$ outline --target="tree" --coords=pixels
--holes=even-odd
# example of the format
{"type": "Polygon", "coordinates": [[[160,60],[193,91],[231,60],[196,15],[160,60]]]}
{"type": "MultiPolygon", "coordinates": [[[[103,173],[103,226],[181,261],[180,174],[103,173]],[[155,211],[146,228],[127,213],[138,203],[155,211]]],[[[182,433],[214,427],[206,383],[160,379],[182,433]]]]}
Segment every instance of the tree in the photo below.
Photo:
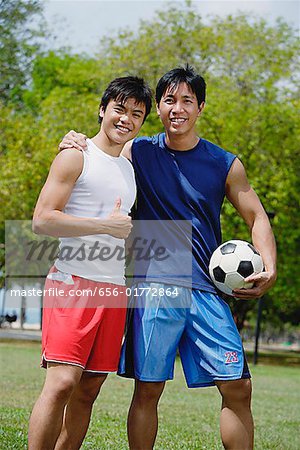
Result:
{"type": "MultiPolygon", "coordinates": [[[[297,261],[299,250],[299,210],[297,204],[299,161],[299,123],[294,112],[299,108],[299,45],[296,31],[281,20],[273,26],[268,25],[265,20],[242,14],[235,17],[213,18],[209,24],[205,23],[189,1],[184,6],[174,7],[161,11],[150,21],[143,21],[135,32],[121,32],[113,38],[104,39],[100,53],[101,59],[106,55],[106,63],[113,72],[125,72],[129,68],[150,80],[153,87],[160,76],[172,67],[188,62],[204,75],[208,86],[207,105],[199,123],[199,134],[238,155],[246,167],[251,183],[259,195],[267,211],[275,214],[273,224],[278,246],[278,264],[279,274],[277,284],[269,294],[265,303],[270,310],[285,320],[298,321],[300,313],[300,302],[298,294],[300,286],[297,261]]],[[[222,211],[223,240],[235,238],[250,240],[249,233],[243,222],[227,201],[222,211]]],[[[233,312],[240,317],[242,323],[254,304],[254,302],[232,302],[233,312]]],[[[154,113],[146,126],[149,134],[162,128],[154,113]]]]}
{"type": "Polygon", "coordinates": [[[38,0],[12,0],[14,1],[0,0],[0,63],[0,99],[5,103],[12,100],[18,103],[22,101],[22,93],[27,84],[30,79],[31,67],[32,62],[40,49],[40,45],[39,38],[45,35],[41,28],[42,6],[38,0]]]}
{"type": "MultiPolygon", "coordinates": [[[[0,206],[0,214],[8,219],[30,219],[37,196],[44,181],[50,164],[57,151],[57,144],[66,131],[72,128],[90,135],[98,131],[97,113],[101,92],[112,78],[130,73],[144,76],[154,88],[159,77],[170,68],[190,62],[207,80],[207,104],[199,123],[199,134],[238,155],[245,165],[251,183],[258,193],[267,211],[275,213],[273,224],[278,246],[278,260],[279,275],[277,284],[268,294],[265,304],[265,312],[271,320],[297,322],[300,308],[298,267],[299,239],[298,181],[299,163],[299,123],[295,111],[299,109],[298,44],[296,32],[281,20],[271,27],[266,22],[247,15],[223,18],[216,17],[206,24],[189,1],[182,6],[173,6],[160,11],[150,20],[141,22],[135,33],[121,30],[115,36],[102,40],[97,59],[81,55],[71,56],[64,51],[36,56],[32,69],[31,81],[21,98],[25,108],[18,112],[12,104],[1,105],[4,128],[0,154],[1,190],[3,201],[0,206]]],[[[230,203],[225,202],[222,216],[223,240],[235,238],[250,240],[249,231],[230,203]]],[[[256,302],[233,302],[232,308],[242,323],[254,307],[256,302]]],[[[153,134],[163,129],[154,109],[143,127],[142,134],[153,134]]]]}
{"type": "Polygon", "coordinates": [[[57,152],[57,143],[69,128],[84,129],[89,134],[96,134],[98,128],[97,113],[100,100],[99,91],[103,90],[104,85],[100,85],[98,77],[102,78],[102,83],[106,83],[104,74],[102,77],[98,62],[84,57],[72,57],[62,52],[54,53],[49,51],[49,54],[37,57],[33,65],[30,89],[24,92],[22,100],[25,107],[21,110],[16,110],[13,103],[6,105],[0,103],[0,109],[2,121],[2,137],[0,145],[0,188],[1,192],[0,213],[1,220],[0,225],[0,271],[4,271],[4,252],[5,230],[4,220],[31,220],[34,207],[41,188],[44,183],[51,163],[57,152]]]}

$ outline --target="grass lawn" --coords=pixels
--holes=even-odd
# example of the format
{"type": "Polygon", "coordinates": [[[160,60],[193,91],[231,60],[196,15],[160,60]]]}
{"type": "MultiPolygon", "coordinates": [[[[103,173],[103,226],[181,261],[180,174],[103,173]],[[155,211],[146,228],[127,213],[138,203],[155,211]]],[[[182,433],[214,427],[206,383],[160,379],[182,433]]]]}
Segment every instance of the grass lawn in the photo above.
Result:
{"type": "MultiPolygon", "coordinates": [[[[168,383],[159,408],[160,426],[155,450],[215,450],[223,448],[220,442],[218,426],[220,401],[216,388],[187,389],[185,383],[179,361],[177,361],[175,381],[168,383]]],[[[269,366],[261,364],[255,367],[251,367],[254,387],[253,410],[256,427],[255,449],[260,450],[300,450],[300,401],[299,388],[300,368],[276,365],[269,366]]],[[[45,371],[39,368],[40,343],[23,342],[4,342],[0,343],[1,361],[1,403],[0,448],[4,450],[26,449],[27,425],[31,409],[42,387],[45,371]]],[[[82,448],[97,450],[118,450],[127,449],[126,430],[126,415],[132,392],[132,382],[111,375],[103,387],[101,395],[96,402],[90,428],[82,448]]]]}

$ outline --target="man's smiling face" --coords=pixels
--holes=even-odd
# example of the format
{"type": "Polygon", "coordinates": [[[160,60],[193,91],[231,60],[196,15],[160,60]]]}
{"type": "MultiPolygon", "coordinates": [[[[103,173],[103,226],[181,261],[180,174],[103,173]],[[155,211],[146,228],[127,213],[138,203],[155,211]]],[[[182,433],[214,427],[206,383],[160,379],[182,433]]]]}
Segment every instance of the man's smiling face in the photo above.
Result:
{"type": "Polygon", "coordinates": [[[196,121],[200,114],[204,106],[204,101],[199,107],[197,100],[197,98],[187,83],[183,82],[175,86],[169,86],[157,106],[157,112],[166,130],[167,134],[176,136],[177,135],[188,135],[194,128],[196,121]]]}
{"type": "Polygon", "coordinates": [[[135,98],[129,98],[123,103],[119,102],[118,99],[109,101],[105,110],[101,106],[100,113],[100,117],[102,118],[101,127],[101,131],[105,133],[110,142],[117,144],[124,144],[135,137],[138,133],[143,123],[146,110],[144,103],[137,103],[135,98]]]}

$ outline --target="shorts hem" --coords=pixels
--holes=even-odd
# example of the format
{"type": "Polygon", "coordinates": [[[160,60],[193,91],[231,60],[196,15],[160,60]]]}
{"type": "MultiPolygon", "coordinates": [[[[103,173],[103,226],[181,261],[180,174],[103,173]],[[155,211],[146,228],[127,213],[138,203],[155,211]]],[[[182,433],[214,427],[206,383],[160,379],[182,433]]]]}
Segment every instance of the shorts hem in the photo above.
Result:
{"type": "Polygon", "coordinates": [[[42,359],[42,360],[40,364],[41,367],[47,369],[45,362],[46,363],[55,363],[60,364],[71,365],[76,366],[82,368],[84,372],[97,373],[103,373],[107,374],[112,373],[116,373],[118,369],[102,369],[104,370],[98,369],[89,369],[87,368],[83,365],[77,362],[72,361],[68,361],[60,359],[50,358],[46,358],[43,354],[42,359]]]}
{"type": "Polygon", "coordinates": [[[245,373],[245,374],[234,376],[226,377],[219,377],[219,376],[214,378],[210,381],[200,381],[191,383],[187,383],[188,388],[195,388],[208,387],[215,386],[217,381],[234,381],[242,379],[251,379],[251,377],[250,373],[245,373]]]}
{"type": "Polygon", "coordinates": [[[144,382],[163,382],[171,380],[175,379],[173,378],[175,377],[171,377],[155,379],[147,377],[140,376],[135,374],[129,374],[117,372],[117,375],[122,377],[124,378],[133,379],[144,382]]]}
{"type": "Polygon", "coordinates": [[[71,365],[79,367],[85,370],[85,366],[77,362],[71,361],[62,360],[58,359],[52,359],[46,358],[43,354],[41,363],[40,365],[41,367],[46,369],[45,363],[55,363],[60,364],[71,365]]]}

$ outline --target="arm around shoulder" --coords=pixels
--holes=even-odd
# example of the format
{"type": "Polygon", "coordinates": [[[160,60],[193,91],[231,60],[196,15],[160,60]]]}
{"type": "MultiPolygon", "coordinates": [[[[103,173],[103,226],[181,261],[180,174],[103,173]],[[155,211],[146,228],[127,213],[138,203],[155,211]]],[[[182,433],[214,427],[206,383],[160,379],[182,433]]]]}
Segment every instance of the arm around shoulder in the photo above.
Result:
{"type": "Polygon", "coordinates": [[[59,147],[59,151],[61,151],[65,149],[71,149],[69,148],[77,149],[81,151],[85,150],[87,146],[86,141],[87,137],[85,134],[74,132],[76,131],[72,130],[65,135],[63,139],[59,144],[58,149],[59,147]]]}
{"type": "Polygon", "coordinates": [[[132,148],[133,140],[129,140],[124,146],[122,150],[121,155],[125,157],[129,160],[132,161],[132,148]]]}

